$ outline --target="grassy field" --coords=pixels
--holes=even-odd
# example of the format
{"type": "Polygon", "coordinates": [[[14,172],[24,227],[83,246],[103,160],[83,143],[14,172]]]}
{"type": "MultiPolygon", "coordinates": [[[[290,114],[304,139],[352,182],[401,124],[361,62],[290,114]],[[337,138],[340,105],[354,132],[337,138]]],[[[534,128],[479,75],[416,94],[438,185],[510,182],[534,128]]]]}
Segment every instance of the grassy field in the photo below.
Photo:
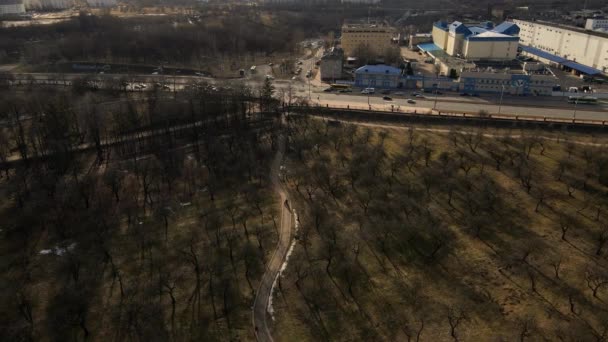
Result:
{"type": "Polygon", "coordinates": [[[476,130],[372,127],[325,123],[320,120],[294,119],[291,126],[290,155],[286,180],[302,214],[297,246],[275,300],[276,336],[285,341],[327,340],[443,341],[554,340],[575,341],[604,340],[607,336],[608,264],[605,245],[608,238],[607,212],[608,156],[605,146],[606,138],[537,131],[476,130]]]}

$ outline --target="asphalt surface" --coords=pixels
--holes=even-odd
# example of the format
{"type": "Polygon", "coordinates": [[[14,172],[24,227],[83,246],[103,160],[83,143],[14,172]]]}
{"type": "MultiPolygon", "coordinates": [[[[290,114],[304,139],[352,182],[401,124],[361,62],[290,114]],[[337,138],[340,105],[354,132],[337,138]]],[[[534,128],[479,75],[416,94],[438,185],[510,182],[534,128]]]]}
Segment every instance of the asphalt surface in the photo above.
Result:
{"type": "MultiPolygon", "coordinates": [[[[431,94],[425,94],[426,98],[414,98],[411,93],[417,91],[413,89],[403,89],[403,95],[390,95],[393,101],[386,101],[382,99],[383,95],[377,93],[369,97],[358,93],[356,89],[351,93],[323,92],[329,86],[320,84],[316,81],[311,82],[302,76],[298,76],[295,80],[274,80],[277,96],[284,90],[291,87],[297,97],[308,99],[312,102],[323,106],[338,107],[352,106],[361,108],[368,107],[368,102],[374,108],[385,110],[390,110],[391,106],[398,107],[402,110],[416,110],[420,112],[429,112],[433,109],[444,112],[457,112],[478,113],[481,109],[491,114],[530,116],[565,119],[608,120],[608,103],[601,101],[595,105],[588,105],[580,104],[576,106],[569,104],[565,98],[555,97],[532,97],[504,96],[501,103],[499,96],[487,95],[480,97],[462,97],[455,93],[447,93],[436,98],[431,94]],[[416,104],[407,104],[407,99],[414,99],[416,104]]],[[[263,77],[234,79],[228,80],[197,76],[149,75],[127,75],[134,79],[129,82],[128,90],[137,91],[143,91],[151,88],[151,84],[159,82],[166,86],[166,91],[177,91],[194,81],[202,81],[216,85],[229,85],[233,86],[246,85],[254,89],[259,88],[263,77]],[[147,83],[147,88],[136,90],[135,85],[147,83]]],[[[72,79],[83,76],[83,74],[64,74],[60,75],[39,73],[32,74],[19,74],[20,78],[32,78],[42,82],[53,79],[57,86],[64,86],[69,85],[72,79]]],[[[303,75],[307,70],[314,69],[313,58],[303,59],[303,75]]],[[[105,74],[101,75],[93,74],[92,76],[100,79],[127,76],[123,75],[105,74]]]]}
{"type": "Polygon", "coordinates": [[[279,146],[272,165],[271,178],[274,190],[279,197],[279,210],[280,214],[279,235],[276,248],[271,258],[266,266],[266,270],[258,287],[254,301],[252,313],[252,321],[256,339],[263,342],[273,342],[272,334],[268,325],[268,306],[272,293],[272,286],[275,280],[279,275],[282,265],[285,260],[292,239],[293,231],[293,216],[289,207],[285,204],[288,200],[288,196],[281,183],[279,176],[279,172],[283,159],[285,148],[285,138],[282,134],[279,138],[279,146]]]}
{"type": "Polygon", "coordinates": [[[608,120],[608,107],[602,104],[592,105],[579,104],[575,106],[562,99],[558,100],[551,98],[504,98],[501,106],[494,98],[485,98],[450,96],[438,96],[436,104],[434,97],[430,96],[422,99],[409,96],[402,96],[388,95],[393,99],[389,101],[382,100],[382,95],[367,96],[358,94],[318,93],[312,95],[312,102],[322,106],[366,109],[371,105],[371,109],[386,110],[397,109],[403,111],[407,110],[427,113],[434,109],[443,113],[456,112],[479,113],[482,109],[490,114],[497,114],[517,116],[533,116],[543,118],[599,120],[608,120]],[[406,103],[408,99],[413,99],[415,104],[406,103]]]}

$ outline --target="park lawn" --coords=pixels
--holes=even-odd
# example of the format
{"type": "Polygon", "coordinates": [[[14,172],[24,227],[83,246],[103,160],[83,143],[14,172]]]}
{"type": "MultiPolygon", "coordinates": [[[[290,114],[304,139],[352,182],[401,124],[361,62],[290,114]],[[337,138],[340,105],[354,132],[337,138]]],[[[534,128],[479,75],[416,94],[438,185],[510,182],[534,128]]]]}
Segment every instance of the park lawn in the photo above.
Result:
{"type": "MultiPolygon", "coordinates": [[[[607,266],[604,250],[597,256],[598,236],[604,229],[600,220],[595,220],[595,204],[606,204],[606,187],[596,181],[593,175],[585,182],[585,154],[604,155],[604,136],[582,137],[577,134],[489,129],[481,130],[483,134],[518,136],[506,142],[499,137],[483,137],[473,153],[464,135],[458,135],[456,147],[453,142],[453,131],[440,132],[424,127],[414,127],[416,149],[426,140],[433,148],[430,167],[440,168],[438,159],[442,152],[455,154],[458,149],[467,151],[467,158],[475,159],[466,177],[472,181],[471,190],[457,189],[451,207],[442,188],[449,179],[438,174],[425,175],[429,171],[422,159],[416,162],[412,174],[401,164],[393,180],[388,175],[388,162],[408,148],[409,132],[407,128],[370,128],[375,135],[364,144],[374,146],[381,141],[380,132],[387,133],[382,149],[387,156],[376,178],[378,183],[365,183],[352,190],[343,160],[353,158],[353,148],[344,147],[337,153],[333,141],[344,138],[345,127],[325,129],[320,121],[299,124],[303,135],[294,139],[320,141],[314,136],[328,131],[320,146],[303,147],[305,160],[300,162],[294,152],[289,168],[308,167],[310,171],[295,174],[300,192],[292,185],[292,192],[302,208],[321,204],[327,208],[325,231],[316,232],[314,209],[302,216],[303,230],[309,225],[308,258],[301,243],[297,245],[295,256],[282,282],[282,291],[278,296],[276,335],[308,340],[324,338],[339,340],[407,340],[408,335],[415,340],[420,324],[425,321],[420,340],[452,340],[450,321],[455,325],[454,334],[461,340],[485,340],[527,338],[534,340],[541,336],[583,339],[601,333],[606,315],[601,298],[607,294],[606,288],[601,288],[596,299],[587,285],[587,274],[607,266]],[[419,194],[415,202],[437,223],[409,222],[401,215],[393,215],[394,202],[406,203],[396,190],[385,183],[415,184],[423,190],[426,178],[432,183],[430,195],[419,194]],[[519,153],[531,170],[530,192],[507,157],[498,172],[488,151],[500,149],[500,144],[509,146],[508,153],[519,153]],[[360,229],[357,222],[364,215],[356,197],[375,186],[381,188],[374,196],[378,197],[379,214],[367,213],[372,217],[370,230],[360,229]],[[470,207],[467,195],[476,196],[483,185],[492,187],[485,196],[494,195],[495,207],[489,211],[470,207]],[[322,176],[318,176],[319,162],[326,163],[339,195],[333,198],[322,176]],[[560,218],[565,213],[574,217],[565,242],[561,239],[560,218]],[[556,170],[563,159],[571,163],[561,182],[556,179],[556,170]],[[437,243],[426,232],[443,240],[435,259],[427,257],[437,243]],[[314,201],[301,189],[314,183],[314,201]],[[480,216],[485,218],[477,234],[473,226],[480,216]],[[385,230],[390,237],[384,241],[373,233],[385,230]],[[532,143],[528,159],[519,150],[532,143]],[[568,196],[566,182],[576,189],[568,196]],[[559,263],[559,278],[555,276],[554,264],[559,263]],[[576,314],[570,311],[570,297],[573,301],[576,314]],[[547,136],[549,140],[537,140],[536,136],[547,136]],[[348,293],[350,282],[354,296],[348,293]]],[[[361,137],[368,127],[358,127],[357,135],[361,137]]],[[[455,177],[464,177],[464,170],[458,170],[455,177]]]]}

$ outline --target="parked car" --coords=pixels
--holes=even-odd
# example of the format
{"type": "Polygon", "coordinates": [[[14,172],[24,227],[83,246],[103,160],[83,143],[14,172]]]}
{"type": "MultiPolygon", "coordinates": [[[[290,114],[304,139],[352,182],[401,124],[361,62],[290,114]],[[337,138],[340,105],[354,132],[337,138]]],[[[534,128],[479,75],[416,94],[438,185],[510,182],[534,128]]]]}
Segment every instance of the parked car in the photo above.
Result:
{"type": "Polygon", "coordinates": [[[390,90],[386,89],[384,90],[383,91],[382,89],[381,94],[387,95],[390,94],[390,90]]]}
{"type": "Polygon", "coordinates": [[[408,99],[407,102],[409,104],[416,104],[416,101],[412,99],[408,99]]]}
{"type": "Polygon", "coordinates": [[[383,100],[388,101],[392,101],[392,98],[388,96],[384,96],[383,99],[383,100]]]}
{"type": "Polygon", "coordinates": [[[341,89],[340,88],[339,93],[352,93],[352,89],[341,89]]]}
{"type": "Polygon", "coordinates": [[[418,92],[414,92],[410,95],[414,96],[418,96],[422,94],[418,92]]]}
{"type": "Polygon", "coordinates": [[[460,96],[471,96],[467,93],[461,93],[460,96]]]}
{"type": "Polygon", "coordinates": [[[326,88],[322,91],[327,92],[332,92],[334,89],[330,87],[328,88],[326,88]]]}

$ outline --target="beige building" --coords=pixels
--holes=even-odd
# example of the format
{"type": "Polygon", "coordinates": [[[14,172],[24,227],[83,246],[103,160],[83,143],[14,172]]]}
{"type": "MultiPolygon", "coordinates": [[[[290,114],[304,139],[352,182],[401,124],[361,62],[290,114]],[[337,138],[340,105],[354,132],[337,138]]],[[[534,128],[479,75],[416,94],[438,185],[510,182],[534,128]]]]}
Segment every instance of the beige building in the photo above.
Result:
{"type": "MultiPolygon", "coordinates": [[[[533,21],[513,20],[521,28],[520,37],[520,41],[522,45],[533,48],[554,56],[568,60],[562,64],[566,66],[572,65],[578,67],[573,62],[607,73],[608,71],[608,34],[598,32],[586,31],[583,29],[558,25],[552,23],[533,21]]],[[[588,73],[583,68],[579,68],[581,72],[588,73]]]]}
{"type": "Polygon", "coordinates": [[[463,58],[469,60],[511,60],[516,58],[519,40],[518,36],[519,30],[517,26],[509,22],[505,22],[495,27],[492,23],[488,22],[473,26],[467,26],[460,22],[456,21],[450,24],[442,22],[438,22],[434,24],[432,32],[433,43],[440,49],[444,51],[448,56],[463,58]]]}
{"type": "Polygon", "coordinates": [[[25,13],[24,3],[20,0],[0,0],[0,16],[5,15],[16,15],[25,13]]]}
{"type": "Polygon", "coordinates": [[[351,23],[342,25],[341,46],[347,56],[352,56],[354,52],[359,45],[366,45],[370,47],[373,52],[379,55],[383,55],[390,46],[391,48],[392,40],[397,34],[395,29],[387,25],[375,23],[373,24],[349,24],[351,23]]]}
{"type": "Polygon", "coordinates": [[[24,0],[24,3],[26,10],[57,10],[72,8],[75,4],[74,0],[24,0]]]}
{"type": "Polygon", "coordinates": [[[332,48],[325,53],[321,59],[320,64],[320,76],[322,81],[334,81],[342,78],[342,74],[344,55],[342,49],[332,48]]]}

